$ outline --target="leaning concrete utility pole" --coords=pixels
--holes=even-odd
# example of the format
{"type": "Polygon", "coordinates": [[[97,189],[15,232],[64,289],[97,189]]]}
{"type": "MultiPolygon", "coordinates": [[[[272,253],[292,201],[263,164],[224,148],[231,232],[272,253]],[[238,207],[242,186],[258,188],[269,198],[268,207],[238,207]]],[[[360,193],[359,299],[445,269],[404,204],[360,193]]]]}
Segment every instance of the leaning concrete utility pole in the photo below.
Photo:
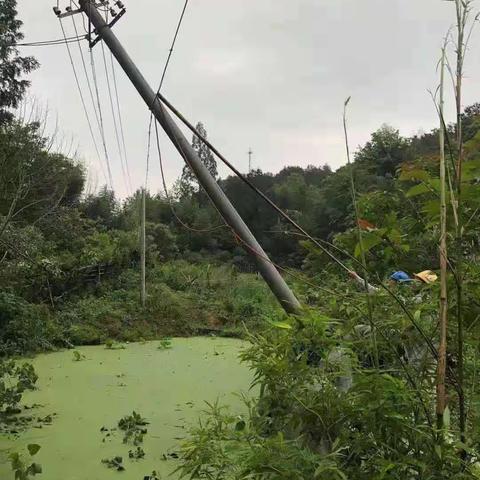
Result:
{"type": "Polygon", "coordinates": [[[225,221],[232,229],[238,237],[248,253],[253,257],[262,276],[286,312],[292,314],[299,313],[301,307],[299,302],[243,220],[213,177],[201,161],[186,138],[171,117],[117,38],[111,28],[112,24],[108,25],[99,11],[94,0],[80,0],[80,9],[87,15],[99,38],[104,41],[115,57],[120,65],[181,155],[195,174],[199,182],[225,221]]]}

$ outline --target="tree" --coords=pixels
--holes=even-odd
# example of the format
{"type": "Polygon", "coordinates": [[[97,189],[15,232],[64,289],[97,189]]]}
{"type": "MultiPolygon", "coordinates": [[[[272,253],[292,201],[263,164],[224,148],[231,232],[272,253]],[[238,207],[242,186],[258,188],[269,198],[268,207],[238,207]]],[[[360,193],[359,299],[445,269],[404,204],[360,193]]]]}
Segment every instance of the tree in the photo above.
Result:
{"type": "MultiPolygon", "coordinates": [[[[212,176],[216,179],[218,175],[217,164],[215,159],[209,147],[196,135],[194,135],[192,141],[192,146],[201,161],[207,168],[212,176]]],[[[182,196],[189,195],[198,192],[200,190],[197,178],[189,166],[185,164],[180,181],[180,192],[182,196]]],[[[196,129],[201,136],[206,139],[207,137],[207,132],[202,122],[196,124],[196,129]]]]}
{"type": "Polygon", "coordinates": [[[38,68],[39,64],[32,56],[22,57],[14,46],[25,37],[20,30],[23,24],[20,20],[17,19],[16,0],[3,0],[0,4],[0,125],[12,119],[13,115],[10,110],[17,107],[24,96],[26,90],[31,83],[22,77],[38,68]]]}
{"type": "Polygon", "coordinates": [[[51,213],[61,206],[74,205],[78,202],[84,186],[85,178],[85,172],[83,166],[59,153],[53,153],[49,151],[49,139],[42,137],[40,132],[41,127],[38,123],[22,124],[15,119],[0,126],[0,218],[0,235],[11,221],[30,223],[37,221],[43,216],[51,213]]]}
{"type": "Polygon", "coordinates": [[[373,133],[370,141],[355,154],[355,161],[359,163],[358,167],[363,168],[372,173],[376,173],[379,176],[395,176],[397,168],[405,161],[409,158],[409,141],[401,136],[400,137],[399,131],[388,125],[383,125],[380,129],[373,133]]]}
{"type": "Polygon", "coordinates": [[[104,186],[98,193],[99,194],[90,195],[86,198],[81,208],[86,217],[95,221],[102,225],[108,229],[113,228],[117,218],[119,207],[113,191],[104,186]]]}
{"type": "Polygon", "coordinates": [[[474,138],[480,130],[480,103],[476,103],[472,105],[467,107],[462,115],[462,122],[464,142],[468,142],[474,138]]]}

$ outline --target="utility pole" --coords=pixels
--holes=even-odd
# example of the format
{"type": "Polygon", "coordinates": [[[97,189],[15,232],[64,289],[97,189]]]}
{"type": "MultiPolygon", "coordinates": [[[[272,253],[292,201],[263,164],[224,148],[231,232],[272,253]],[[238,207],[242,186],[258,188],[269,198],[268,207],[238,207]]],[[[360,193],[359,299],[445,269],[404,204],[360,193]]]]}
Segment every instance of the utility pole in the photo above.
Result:
{"type": "Polygon", "coordinates": [[[146,232],[145,228],[146,220],[146,192],[145,188],[142,188],[141,209],[140,214],[141,218],[140,235],[141,265],[141,301],[142,307],[145,307],[146,301],[146,232]]]}
{"type": "Polygon", "coordinates": [[[249,162],[248,173],[250,174],[252,171],[252,158],[253,152],[251,148],[250,148],[248,152],[249,158],[249,162]]]}
{"type": "MultiPolygon", "coordinates": [[[[199,158],[184,135],[160,101],[157,95],[147,82],[111,29],[112,23],[108,25],[99,11],[94,0],[80,0],[80,8],[87,16],[99,38],[104,41],[141,96],[180,154],[195,174],[199,182],[225,221],[231,228],[248,253],[253,257],[262,276],[280,303],[287,313],[299,313],[301,306],[295,296],[243,220],[233,206],[223,191],[199,158]]],[[[124,10],[119,15],[124,14],[124,10]]]]}

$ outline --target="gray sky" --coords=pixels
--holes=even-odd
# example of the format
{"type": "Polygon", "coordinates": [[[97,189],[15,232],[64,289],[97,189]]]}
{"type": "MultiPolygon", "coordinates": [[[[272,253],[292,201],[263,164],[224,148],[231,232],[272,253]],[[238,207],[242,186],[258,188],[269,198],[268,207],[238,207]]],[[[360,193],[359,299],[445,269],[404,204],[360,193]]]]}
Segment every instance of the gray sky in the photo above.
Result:
{"type": "MultiPolygon", "coordinates": [[[[434,127],[437,122],[428,89],[434,90],[437,83],[436,68],[443,36],[454,21],[454,4],[440,0],[191,0],[162,92],[191,120],[204,122],[211,140],[240,170],[247,171],[249,147],[254,150],[253,163],[255,168],[276,172],[286,165],[329,164],[333,169],[345,163],[341,118],[344,99],[351,95],[349,126],[352,148],[364,143],[382,123],[391,124],[406,135],[434,127]]],[[[65,46],[22,49],[35,55],[43,66],[32,77],[31,95],[48,107],[53,121],[57,114],[64,137],[74,137],[82,157],[100,184],[105,183],[88,130],[65,46]]],[[[116,33],[153,87],[157,86],[184,0],[124,0],[128,12],[115,27],[116,33]]],[[[132,181],[134,189],[143,183],[145,174],[148,110],[121,71],[117,69],[132,181]]],[[[54,0],[17,0],[27,42],[61,38],[61,30],[51,8],[54,0]]],[[[115,189],[122,198],[127,193],[118,158],[100,49],[98,45],[95,50],[109,149],[113,164],[115,189]]],[[[466,64],[465,106],[479,100],[480,55],[476,47],[479,37],[476,33],[466,64]]],[[[180,175],[183,161],[162,137],[169,186],[180,175]]],[[[158,161],[153,149],[149,185],[153,191],[161,189],[158,161]]],[[[72,50],[81,75],[82,71],[77,45],[72,44],[72,50]]],[[[73,35],[72,21],[66,18],[67,35],[73,35]]],[[[85,95],[89,99],[85,79],[81,77],[85,95]]]]}

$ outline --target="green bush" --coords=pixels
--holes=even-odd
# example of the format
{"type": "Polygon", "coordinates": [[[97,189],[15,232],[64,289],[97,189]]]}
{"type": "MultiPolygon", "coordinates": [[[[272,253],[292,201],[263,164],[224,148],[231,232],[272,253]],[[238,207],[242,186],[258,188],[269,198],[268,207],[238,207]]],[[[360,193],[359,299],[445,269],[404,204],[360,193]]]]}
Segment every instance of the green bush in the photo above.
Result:
{"type": "MultiPolygon", "coordinates": [[[[351,326],[348,321],[341,322],[318,314],[310,314],[294,323],[274,322],[271,330],[251,337],[252,343],[241,356],[255,372],[254,383],[260,390],[259,398],[246,401],[247,415],[235,415],[214,403],[203,415],[199,425],[191,429],[189,437],[183,446],[180,473],[182,478],[198,479],[207,478],[243,479],[354,480],[384,479],[401,480],[475,479],[476,458],[475,447],[465,463],[457,452],[460,445],[453,441],[453,424],[451,440],[439,445],[437,432],[428,412],[432,405],[432,382],[435,372],[428,364],[416,369],[414,382],[399,367],[395,356],[384,358],[381,370],[364,365],[363,352],[372,348],[371,337],[356,341],[350,336],[351,326]]],[[[476,436],[472,430],[474,444],[476,436]]]]}
{"type": "Polygon", "coordinates": [[[34,390],[38,377],[32,365],[28,363],[18,364],[12,360],[0,360],[0,414],[16,408],[21,401],[23,393],[27,390],[34,390]]]}
{"type": "Polygon", "coordinates": [[[252,331],[263,324],[263,318],[279,310],[275,300],[264,283],[253,274],[239,274],[230,266],[217,266],[207,263],[195,265],[179,260],[155,266],[149,272],[147,280],[147,300],[145,308],[141,307],[139,300],[139,274],[137,270],[124,270],[116,277],[106,279],[93,289],[87,290],[81,295],[68,297],[53,310],[46,305],[31,304],[15,295],[4,292],[0,294],[0,346],[8,353],[19,353],[40,351],[65,346],[104,343],[106,339],[122,341],[202,334],[211,331],[233,335],[243,335],[245,323],[252,331]]]}
{"type": "Polygon", "coordinates": [[[46,350],[50,350],[58,346],[64,345],[64,332],[54,317],[46,306],[31,304],[20,298],[12,294],[0,292],[0,346],[4,353],[11,354],[16,354],[26,352],[34,352],[46,350]]]}

